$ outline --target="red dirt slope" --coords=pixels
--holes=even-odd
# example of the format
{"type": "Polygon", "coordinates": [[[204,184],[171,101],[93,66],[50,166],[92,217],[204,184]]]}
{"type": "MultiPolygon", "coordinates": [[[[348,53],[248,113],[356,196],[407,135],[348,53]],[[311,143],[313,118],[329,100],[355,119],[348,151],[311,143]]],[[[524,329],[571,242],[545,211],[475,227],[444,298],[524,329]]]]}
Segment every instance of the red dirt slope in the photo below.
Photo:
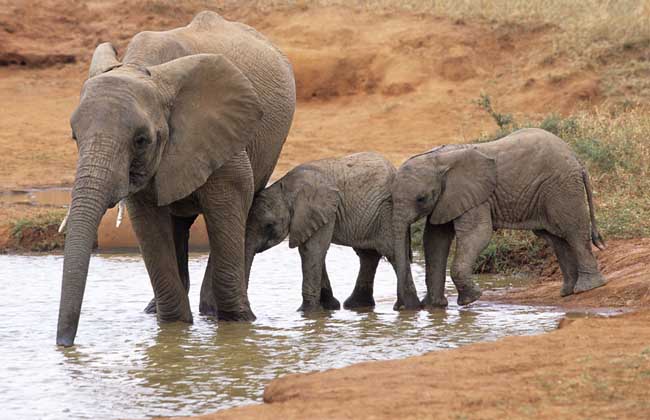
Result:
{"type": "MultiPolygon", "coordinates": [[[[265,10],[249,3],[227,2],[216,9],[226,17],[251,24],[274,41],[292,60],[296,76],[299,104],[293,127],[275,176],[303,161],[367,150],[381,151],[396,164],[409,156],[441,143],[468,141],[494,124],[473,102],[483,90],[492,95],[500,109],[517,113],[567,112],[599,102],[599,75],[583,71],[576,73],[559,57],[554,57],[551,37],[556,29],[547,25],[495,27],[486,22],[453,20],[403,12],[367,12],[345,7],[280,7],[265,10]],[[565,74],[561,80],[550,76],[559,72],[565,74]]],[[[69,0],[21,1],[0,0],[0,127],[0,160],[0,189],[72,183],[76,158],[76,147],[70,139],[69,117],[76,105],[94,46],[109,40],[123,53],[129,39],[140,30],[161,30],[187,24],[209,1],[172,2],[149,0],[135,4],[123,0],[75,2],[69,0]]]]}
{"type": "Polygon", "coordinates": [[[559,294],[562,276],[557,262],[553,260],[543,277],[535,284],[520,290],[514,290],[503,293],[486,293],[484,299],[523,304],[558,305],[569,308],[582,308],[586,307],[599,308],[612,307],[633,308],[650,306],[650,274],[647,267],[650,262],[650,237],[640,239],[608,241],[607,249],[596,253],[599,263],[600,269],[608,280],[606,285],[586,293],[572,295],[562,298],[559,294]]]}

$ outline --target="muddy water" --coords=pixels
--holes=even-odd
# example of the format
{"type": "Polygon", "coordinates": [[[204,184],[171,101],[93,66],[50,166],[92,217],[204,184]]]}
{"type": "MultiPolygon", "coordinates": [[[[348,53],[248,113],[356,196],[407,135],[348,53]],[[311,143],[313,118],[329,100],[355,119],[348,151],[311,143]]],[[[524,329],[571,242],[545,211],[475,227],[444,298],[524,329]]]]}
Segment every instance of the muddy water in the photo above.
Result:
{"type": "Polygon", "coordinates": [[[22,190],[16,191],[6,191],[0,192],[0,203],[5,203],[31,205],[39,205],[57,207],[67,206],[70,202],[70,188],[62,187],[53,187],[55,188],[22,190]]]}
{"type": "MultiPolygon", "coordinates": [[[[300,278],[298,253],[283,244],[256,257],[250,288],[250,300],[258,318],[253,324],[218,323],[198,315],[198,294],[207,256],[196,254],[191,259],[192,286],[189,297],[195,314],[194,325],[161,324],[141,311],[152,294],[143,263],[136,255],[95,255],[92,259],[76,347],[63,350],[54,346],[62,261],[61,256],[0,256],[0,396],[1,418],[121,418],[203,413],[227,407],[260,401],[264,384],[279,375],[339,367],[362,361],[399,358],[515,334],[536,334],[554,328],[563,313],[547,308],[480,303],[460,310],[453,302],[446,311],[410,313],[393,312],[395,280],[389,265],[382,261],[378,271],[375,295],[378,307],[368,312],[339,311],[306,318],[295,312],[300,303],[300,278]]],[[[327,263],[336,297],[343,301],[352,289],[358,262],[351,249],[332,246],[327,263]]],[[[414,266],[414,273],[419,291],[424,291],[422,267],[414,266]]],[[[494,287],[494,278],[485,281],[494,287]]]]}

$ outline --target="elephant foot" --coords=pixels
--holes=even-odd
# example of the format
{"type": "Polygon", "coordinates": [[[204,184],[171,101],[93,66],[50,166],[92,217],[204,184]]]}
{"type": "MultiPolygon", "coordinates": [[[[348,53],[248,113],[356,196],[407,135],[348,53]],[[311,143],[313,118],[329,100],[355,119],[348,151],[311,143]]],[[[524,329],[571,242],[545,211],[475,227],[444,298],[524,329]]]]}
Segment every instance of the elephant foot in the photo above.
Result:
{"type": "Polygon", "coordinates": [[[320,294],[320,303],[323,308],[327,310],[340,310],[340,302],[334,297],[331,289],[327,289],[323,288],[320,294]]]}
{"type": "Polygon", "coordinates": [[[370,307],[375,307],[375,302],[371,292],[358,292],[356,291],[345,300],[344,304],[344,308],[349,309],[365,308],[370,307]]]}
{"type": "Polygon", "coordinates": [[[178,322],[193,323],[193,317],[188,300],[186,295],[181,295],[179,303],[175,300],[168,302],[157,300],[154,306],[156,309],[156,315],[159,322],[178,322]]]}
{"type": "Polygon", "coordinates": [[[176,312],[172,313],[167,313],[163,314],[159,312],[156,312],[157,318],[160,322],[183,322],[191,324],[193,323],[193,317],[191,311],[183,311],[180,313],[176,312]]]}
{"type": "Polygon", "coordinates": [[[247,322],[255,321],[256,317],[250,309],[242,311],[224,311],[218,310],[216,315],[218,320],[221,321],[247,322]]]}
{"type": "Polygon", "coordinates": [[[409,311],[417,310],[421,309],[421,304],[419,299],[416,294],[408,294],[403,301],[398,296],[398,299],[392,308],[397,311],[406,310],[411,310],[409,311]]]}
{"type": "Polygon", "coordinates": [[[573,294],[575,285],[573,284],[569,284],[563,283],[560,293],[561,297],[565,297],[573,294]]]}
{"type": "Polygon", "coordinates": [[[482,293],[480,287],[474,284],[471,285],[471,286],[465,289],[459,290],[459,294],[457,300],[458,306],[463,306],[468,305],[477,300],[481,297],[482,293]]]}
{"type": "Polygon", "coordinates": [[[152,299],[145,308],[144,311],[145,313],[150,314],[156,314],[157,311],[155,298],[152,298],[152,299]]]}
{"type": "Polygon", "coordinates": [[[317,301],[308,301],[303,299],[303,302],[297,311],[305,313],[310,313],[317,312],[325,310],[325,308],[321,305],[320,301],[316,302],[317,301]]]}
{"type": "Polygon", "coordinates": [[[216,306],[216,305],[207,302],[201,301],[199,305],[199,312],[201,315],[208,316],[218,317],[218,310],[216,306]]]}
{"type": "Polygon", "coordinates": [[[439,297],[434,297],[429,294],[428,293],[422,301],[421,300],[421,305],[426,308],[446,308],[448,305],[448,300],[444,295],[439,297]]]}
{"type": "Polygon", "coordinates": [[[588,291],[592,289],[600,287],[606,284],[608,280],[606,280],[599,271],[595,273],[579,273],[578,279],[573,290],[574,293],[580,293],[588,291]]]}
{"type": "Polygon", "coordinates": [[[57,346],[68,347],[70,347],[74,345],[74,337],[70,336],[71,335],[67,335],[63,336],[57,336],[56,342],[57,346]]]}

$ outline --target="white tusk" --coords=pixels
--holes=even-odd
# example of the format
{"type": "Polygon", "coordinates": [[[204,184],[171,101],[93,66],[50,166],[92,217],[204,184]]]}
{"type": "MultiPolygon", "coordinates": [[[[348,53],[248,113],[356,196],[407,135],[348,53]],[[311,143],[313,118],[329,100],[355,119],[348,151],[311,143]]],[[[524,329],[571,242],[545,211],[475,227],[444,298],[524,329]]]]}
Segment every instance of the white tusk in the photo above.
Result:
{"type": "Polygon", "coordinates": [[[59,227],[58,232],[61,233],[65,230],[70,213],[70,207],[69,207],[66,214],[59,227]]]}
{"type": "Polygon", "coordinates": [[[124,200],[121,200],[118,204],[118,213],[116,221],[116,227],[118,227],[121,225],[123,217],[125,207],[125,203],[124,200]]]}

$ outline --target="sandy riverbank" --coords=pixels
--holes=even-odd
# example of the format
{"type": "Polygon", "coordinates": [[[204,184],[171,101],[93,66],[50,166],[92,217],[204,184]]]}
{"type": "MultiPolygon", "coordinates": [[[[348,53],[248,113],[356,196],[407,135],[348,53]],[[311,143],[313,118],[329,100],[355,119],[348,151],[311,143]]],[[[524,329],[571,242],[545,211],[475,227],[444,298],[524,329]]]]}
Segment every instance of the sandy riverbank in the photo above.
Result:
{"type": "Polygon", "coordinates": [[[555,305],[577,310],[596,308],[624,309],[632,312],[606,318],[597,316],[563,318],[557,331],[530,337],[509,337],[496,342],[475,344],[452,350],[434,352],[402,360],[363,363],[340,369],[281,377],[267,385],[264,394],[264,404],[232,409],[193,418],[206,420],[229,419],[344,419],[392,419],[396,418],[483,419],[526,418],[553,419],[563,418],[582,419],[605,418],[647,419],[650,415],[650,275],[647,263],[650,259],[650,239],[626,241],[613,241],[605,252],[598,253],[600,266],[610,282],[604,287],[579,295],[561,298],[556,264],[550,264],[546,271],[550,278],[543,278],[524,289],[487,294],[489,299],[513,303],[555,305]]]}

